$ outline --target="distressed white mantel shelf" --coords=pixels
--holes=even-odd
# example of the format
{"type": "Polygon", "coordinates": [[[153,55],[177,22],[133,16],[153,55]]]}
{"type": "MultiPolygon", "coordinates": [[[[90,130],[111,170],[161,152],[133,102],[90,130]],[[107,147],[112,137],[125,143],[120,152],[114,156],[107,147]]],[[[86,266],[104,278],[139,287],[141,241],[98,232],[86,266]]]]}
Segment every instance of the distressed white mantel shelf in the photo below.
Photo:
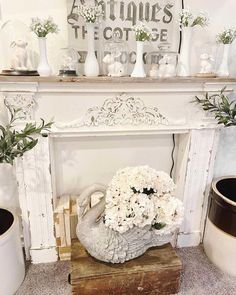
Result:
{"type": "Polygon", "coordinates": [[[160,78],[154,78],[148,77],[144,78],[122,77],[116,78],[118,77],[113,77],[101,76],[92,78],[83,76],[73,77],[68,77],[52,76],[48,77],[26,76],[0,76],[0,82],[6,82],[27,83],[31,82],[42,83],[90,83],[139,83],[145,84],[152,83],[182,83],[180,84],[187,83],[220,83],[218,84],[224,83],[229,84],[236,83],[236,77],[223,77],[209,78],[193,77],[195,76],[187,77],[160,78]]]}
{"type": "MultiPolygon", "coordinates": [[[[108,137],[112,140],[124,136],[132,140],[132,135],[144,141],[147,135],[156,136],[164,134],[176,134],[178,145],[174,178],[178,188],[176,194],[184,202],[185,210],[185,218],[176,242],[179,247],[188,246],[196,246],[201,242],[204,230],[208,195],[213,174],[213,170],[218,141],[219,128],[212,118],[202,111],[200,107],[192,102],[196,95],[204,95],[205,91],[217,92],[226,85],[228,91],[232,91],[236,84],[236,78],[197,78],[193,77],[160,79],[123,77],[119,78],[100,77],[96,78],[76,77],[12,77],[0,76],[0,91],[1,99],[5,99],[9,106],[22,109],[21,120],[19,124],[42,118],[48,120],[54,117],[54,125],[49,136],[40,138],[39,143],[34,150],[25,154],[24,158],[19,160],[17,164],[17,174],[19,185],[19,197],[22,214],[24,240],[27,257],[31,257],[33,263],[57,261],[56,243],[54,233],[53,213],[57,197],[57,182],[55,170],[54,141],[60,138],[69,144],[76,136],[78,140],[85,137],[100,138],[108,137]]],[[[149,158],[159,156],[153,153],[149,158]]]]}

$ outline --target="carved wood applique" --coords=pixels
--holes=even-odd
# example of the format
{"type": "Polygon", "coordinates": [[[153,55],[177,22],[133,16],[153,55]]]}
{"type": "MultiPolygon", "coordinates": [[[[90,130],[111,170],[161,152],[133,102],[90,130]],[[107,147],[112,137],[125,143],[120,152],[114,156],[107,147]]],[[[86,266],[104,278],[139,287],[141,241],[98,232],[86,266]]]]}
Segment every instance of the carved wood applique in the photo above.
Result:
{"type": "Polygon", "coordinates": [[[105,100],[105,101],[101,107],[98,106],[88,109],[85,115],[80,119],[67,123],[57,123],[56,127],[60,129],[98,126],[127,126],[134,125],[132,126],[145,125],[168,125],[168,120],[162,115],[157,107],[150,107],[146,106],[144,102],[139,98],[135,98],[126,94],[122,94],[113,98],[105,100]]]}
{"type": "Polygon", "coordinates": [[[11,109],[20,109],[20,111],[18,115],[19,119],[18,121],[29,121],[34,120],[34,113],[36,105],[35,94],[33,93],[8,93],[4,95],[6,105],[11,109]]]}

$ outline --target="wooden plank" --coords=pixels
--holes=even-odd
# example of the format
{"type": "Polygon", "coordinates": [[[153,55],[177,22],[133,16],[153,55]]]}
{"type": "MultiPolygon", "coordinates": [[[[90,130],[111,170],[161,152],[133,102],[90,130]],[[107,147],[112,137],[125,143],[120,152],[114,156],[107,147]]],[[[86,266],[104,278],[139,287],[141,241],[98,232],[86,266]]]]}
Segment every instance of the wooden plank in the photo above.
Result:
{"type": "Polygon", "coordinates": [[[26,83],[32,82],[53,83],[57,82],[64,83],[118,83],[126,83],[124,84],[131,83],[236,83],[236,77],[226,77],[206,78],[202,78],[191,76],[193,77],[182,77],[160,78],[155,78],[147,77],[143,78],[125,77],[109,77],[105,76],[93,77],[86,77],[82,76],[76,77],[62,77],[58,76],[42,77],[20,76],[19,77],[15,76],[0,76],[0,83],[5,82],[19,82],[26,83]]]}
{"type": "Polygon", "coordinates": [[[59,256],[61,261],[66,261],[71,260],[71,247],[69,246],[67,247],[60,247],[58,248],[59,256]]]}
{"type": "Polygon", "coordinates": [[[143,256],[127,262],[123,264],[110,264],[101,262],[89,256],[77,240],[73,240],[72,245],[72,271],[71,276],[72,294],[94,295],[99,293],[99,295],[134,295],[138,294],[145,295],[168,295],[177,293],[179,289],[181,271],[183,265],[170,244],[162,247],[149,249],[143,256]]]}
{"type": "Polygon", "coordinates": [[[56,240],[54,234],[54,225],[52,201],[51,178],[49,170],[49,166],[50,162],[48,150],[48,138],[43,137],[39,137],[39,142],[35,148],[24,155],[23,160],[25,192],[28,205],[30,227],[31,241],[31,246],[30,251],[32,262],[35,263],[52,262],[57,261],[56,240]]]}
{"type": "MultiPolygon", "coordinates": [[[[179,175],[181,176],[177,182],[178,188],[177,194],[179,198],[182,194],[182,199],[184,204],[185,212],[184,220],[180,230],[177,243],[178,247],[186,247],[197,246],[201,241],[202,237],[203,225],[206,215],[206,191],[209,187],[212,179],[216,149],[215,142],[216,144],[216,130],[199,130],[195,129],[190,132],[189,136],[183,137],[185,151],[179,154],[179,158],[182,153],[182,167],[180,170],[181,163],[179,163],[179,175]]],[[[180,158],[177,160],[180,162],[180,158]]]]}
{"type": "Polygon", "coordinates": [[[55,233],[57,246],[58,248],[58,252],[60,260],[71,260],[71,239],[76,237],[76,228],[78,220],[76,209],[76,196],[65,195],[57,198],[56,207],[54,213],[55,233]]]}
{"type": "Polygon", "coordinates": [[[20,206],[21,210],[22,224],[23,231],[24,245],[25,250],[26,260],[30,260],[30,250],[31,244],[30,229],[30,225],[28,207],[28,202],[26,192],[24,177],[23,163],[23,159],[21,158],[17,158],[16,161],[17,162],[16,169],[16,174],[18,183],[19,201],[20,206]]]}
{"type": "Polygon", "coordinates": [[[75,239],[77,238],[76,231],[76,227],[78,222],[77,207],[76,199],[73,199],[73,196],[71,201],[70,220],[70,231],[71,239],[75,239]]]}
{"type": "Polygon", "coordinates": [[[54,212],[55,232],[58,247],[67,247],[71,246],[71,237],[70,230],[71,232],[70,225],[70,198],[69,194],[64,196],[59,196],[61,197],[57,198],[57,202],[56,207],[54,212]]]}
{"type": "Polygon", "coordinates": [[[211,158],[210,156],[209,162],[208,177],[204,194],[205,197],[203,201],[202,211],[201,226],[201,242],[203,241],[203,237],[204,237],[206,223],[207,217],[207,212],[209,199],[209,195],[211,190],[211,186],[213,179],[215,170],[214,172],[214,170],[216,159],[219,143],[220,137],[220,133],[218,129],[217,131],[216,129],[215,134],[213,141],[212,149],[210,153],[211,153],[211,158]]]}

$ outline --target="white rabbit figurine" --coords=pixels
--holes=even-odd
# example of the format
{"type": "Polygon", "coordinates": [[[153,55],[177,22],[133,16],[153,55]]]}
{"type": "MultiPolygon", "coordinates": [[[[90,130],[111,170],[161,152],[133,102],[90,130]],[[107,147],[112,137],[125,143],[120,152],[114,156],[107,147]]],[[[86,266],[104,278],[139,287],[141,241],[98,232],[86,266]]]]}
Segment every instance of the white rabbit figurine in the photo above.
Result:
{"type": "Polygon", "coordinates": [[[74,65],[72,57],[64,55],[62,58],[63,58],[63,69],[69,70],[73,70],[74,69],[74,65]]]}
{"type": "Polygon", "coordinates": [[[159,62],[159,67],[158,76],[162,78],[163,77],[171,77],[175,76],[176,70],[175,64],[173,64],[172,58],[166,55],[164,55],[162,59],[159,62]]]}
{"type": "Polygon", "coordinates": [[[213,72],[213,68],[212,63],[214,60],[213,56],[209,54],[205,53],[204,53],[200,55],[201,63],[201,67],[200,74],[209,74],[213,72]]]}
{"type": "Polygon", "coordinates": [[[111,54],[107,54],[103,59],[103,63],[107,64],[108,74],[108,76],[113,77],[121,77],[125,75],[125,69],[121,62],[115,61],[115,60],[114,56],[111,54]]]}
{"type": "Polygon", "coordinates": [[[154,64],[153,66],[152,64],[149,74],[149,76],[153,78],[157,78],[158,76],[158,72],[159,74],[158,69],[158,65],[154,64]]]}
{"type": "Polygon", "coordinates": [[[18,41],[14,41],[11,43],[11,47],[15,47],[15,48],[11,61],[11,69],[21,71],[27,71],[28,69],[28,55],[26,47],[27,47],[28,43],[22,40],[16,40],[18,41]]]}

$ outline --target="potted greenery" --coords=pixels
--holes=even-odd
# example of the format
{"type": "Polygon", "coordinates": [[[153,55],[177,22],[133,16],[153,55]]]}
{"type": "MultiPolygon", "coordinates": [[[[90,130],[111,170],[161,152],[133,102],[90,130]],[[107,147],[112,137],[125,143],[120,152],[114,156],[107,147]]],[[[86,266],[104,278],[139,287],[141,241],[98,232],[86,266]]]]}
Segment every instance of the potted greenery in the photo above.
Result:
{"type": "Polygon", "coordinates": [[[34,148],[38,142],[36,136],[40,134],[44,131],[48,131],[52,124],[52,122],[46,123],[41,118],[41,123],[38,127],[36,123],[26,123],[25,127],[21,130],[13,129],[17,119],[19,119],[20,109],[12,109],[6,105],[10,115],[10,121],[6,126],[0,125],[0,206],[11,208],[15,208],[17,200],[16,195],[16,183],[14,175],[14,160],[19,157],[23,157],[24,153],[34,148]]]}
{"type": "Polygon", "coordinates": [[[28,151],[34,148],[38,142],[37,136],[45,131],[48,131],[52,124],[52,122],[46,123],[41,118],[41,122],[40,126],[35,123],[27,123],[22,130],[15,129],[16,120],[19,119],[21,109],[13,109],[5,104],[8,109],[10,116],[10,121],[6,126],[0,125],[0,262],[0,274],[1,280],[5,283],[0,285],[0,294],[10,295],[15,293],[24,279],[25,269],[20,234],[20,230],[18,218],[16,213],[17,201],[17,185],[14,173],[14,162],[16,158],[21,157],[28,151]]]}
{"type": "Polygon", "coordinates": [[[204,111],[207,111],[214,114],[215,118],[218,122],[218,124],[223,124],[225,127],[236,126],[236,101],[230,101],[230,100],[224,93],[226,89],[226,87],[225,87],[220,91],[219,95],[217,92],[217,94],[209,95],[209,93],[206,93],[205,98],[201,99],[200,98],[196,96],[195,101],[201,105],[204,111]]]}

